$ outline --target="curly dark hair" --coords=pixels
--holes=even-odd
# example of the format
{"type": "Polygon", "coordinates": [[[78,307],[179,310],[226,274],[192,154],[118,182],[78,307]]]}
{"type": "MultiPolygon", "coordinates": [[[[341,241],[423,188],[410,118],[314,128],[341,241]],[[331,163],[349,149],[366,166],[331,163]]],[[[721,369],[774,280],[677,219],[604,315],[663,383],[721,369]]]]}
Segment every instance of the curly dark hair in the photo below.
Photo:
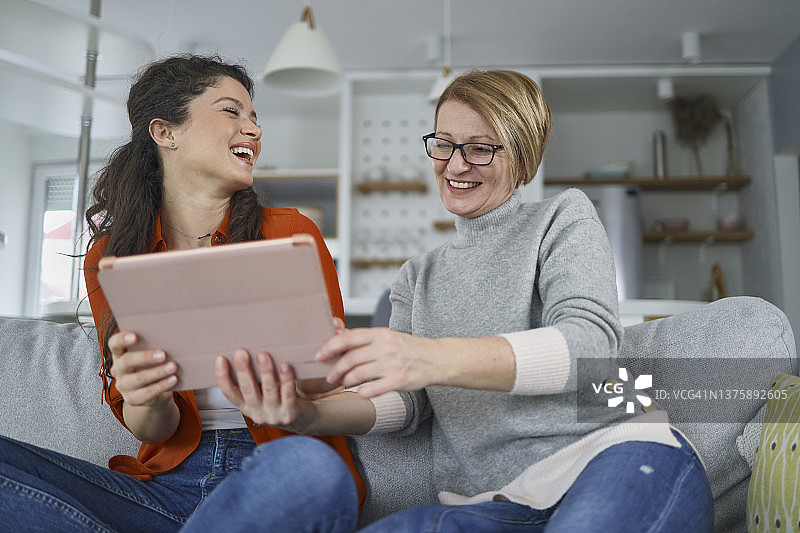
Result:
{"type": "MultiPolygon", "coordinates": [[[[131,124],[131,139],[115,150],[106,165],[100,172],[93,190],[94,202],[85,215],[90,234],[89,247],[105,236],[109,237],[105,255],[124,256],[147,253],[151,244],[155,220],[162,203],[163,179],[162,165],[155,141],[150,137],[149,126],[153,119],[160,118],[178,127],[189,120],[190,104],[210,87],[214,87],[224,78],[229,77],[241,83],[253,98],[253,82],[243,66],[224,62],[219,56],[177,55],[146,65],[136,76],[130,89],[127,104],[128,117],[131,124]]],[[[230,243],[262,239],[261,203],[255,190],[251,186],[234,193],[231,198],[230,243]]],[[[113,315],[102,319],[106,351],[108,338],[118,327],[113,315]]],[[[111,363],[106,352],[106,366],[111,363]]]]}

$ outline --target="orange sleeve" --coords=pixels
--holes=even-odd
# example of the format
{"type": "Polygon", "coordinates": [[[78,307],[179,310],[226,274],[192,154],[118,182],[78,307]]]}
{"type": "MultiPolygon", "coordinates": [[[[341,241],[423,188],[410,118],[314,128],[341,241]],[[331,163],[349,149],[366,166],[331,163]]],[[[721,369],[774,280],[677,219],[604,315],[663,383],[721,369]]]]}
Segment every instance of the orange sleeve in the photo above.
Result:
{"type": "Polygon", "coordinates": [[[344,315],[343,302],[338,279],[335,263],[317,226],[308,218],[299,213],[295,222],[296,233],[307,233],[313,236],[316,242],[321,262],[331,308],[333,316],[340,318],[344,321],[344,315]]]}
{"type": "MultiPolygon", "coordinates": [[[[168,471],[181,462],[196,448],[201,432],[201,425],[192,391],[178,391],[173,395],[180,411],[180,426],[167,443],[158,446],[142,443],[137,458],[125,456],[114,456],[109,461],[109,468],[126,473],[143,480],[149,480],[155,475],[168,471]]],[[[96,327],[102,355],[105,348],[104,335],[106,325],[113,316],[98,279],[98,263],[104,257],[109,238],[105,237],[92,246],[84,259],[84,273],[90,305],[96,327]]],[[[124,427],[128,429],[123,416],[123,399],[116,387],[115,380],[108,378],[105,373],[104,364],[101,357],[100,366],[103,385],[103,395],[114,415],[124,427]]]]}
{"type": "MultiPolygon", "coordinates": [[[[110,307],[105,297],[98,278],[98,263],[105,255],[108,243],[108,237],[103,237],[89,249],[85,257],[83,266],[89,302],[96,328],[96,332],[101,349],[100,372],[103,383],[103,394],[110,405],[112,400],[109,396],[108,379],[105,372],[102,355],[105,351],[104,333],[108,323],[112,318],[110,307]]],[[[118,418],[122,415],[115,412],[118,418]]]]}

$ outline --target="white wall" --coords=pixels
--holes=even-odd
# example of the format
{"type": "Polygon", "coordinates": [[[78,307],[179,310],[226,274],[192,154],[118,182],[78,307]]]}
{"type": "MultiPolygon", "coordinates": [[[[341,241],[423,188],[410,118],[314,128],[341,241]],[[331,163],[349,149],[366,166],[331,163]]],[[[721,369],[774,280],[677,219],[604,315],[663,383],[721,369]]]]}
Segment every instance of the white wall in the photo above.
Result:
{"type": "Polygon", "coordinates": [[[775,166],[780,236],[783,287],[785,298],[783,309],[787,314],[795,330],[796,341],[800,347],[800,259],[800,178],[798,174],[798,160],[797,156],[800,152],[800,37],[783,52],[773,65],[773,75],[769,81],[771,110],[776,157],[775,166]]]}
{"type": "Polygon", "coordinates": [[[338,164],[339,138],[339,100],[338,95],[316,98],[303,98],[283,93],[258,82],[254,89],[253,103],[263,130],[262,141],[262,151],[257,164],[260,167],[275,167],[281,169],[295,169],[336,168],[338,164]]]}
{"type": "Polygon", "coordinates": [[[3,163],[0,179],[0,230],[6,234],[6,246],[0,250],[0,314],[13,316],[22,314],[28,230],[27,217],[30,201],[31,169],[30,164],[31,148],[24,128],[4,121],[0,121],[0,159],[3,163]]]}
{"type": "MultiPolygon", "coordinates": [[[[691,149],[676,142],[671,116],[665,107],[664,112],[598,112],[594,113],[554,112],[552,133],[545,152],[545,159],[548,176],[581,176],[586,171],[597,166],[616,161],[633,161],[633,174],[637,176],[653,176],[652,137],[655,130],[664,130],[667,134],[667,159],[670,176],[693,176],[697,174],[691,149]]],[[[724,129],[720,123],[713,131],[701,149],[701,158],[705,175],[725,175],[724,129]]]]}
{"type": "Polygon", "coordinates": [[[785,296],[783,309],[793,326],[795,334],[795,340],[800,352],[800,267],[800,240],[797,236],[800,232],[800,171],[797,157],[784,155],[775,157],[777,204],[777,212],[780,223],[780,232],[779,236],[783,287],[785,296]]]}
{"type": "MultiPolygon", "coordinates": [[[[0,316],[22,316],[24,312],[28,253],[29,225],[32,188],[33,165],[37,163],[76,161],[78,152],[78,139],[34,132],[27,128],[7,121],[0,120],[0,158],[3,162],[3,170],[0,176],[0,231],[6,232],[6,247],[0,250],[0,279],[4,280],[0,286],[0,316]]],[[[92,143],[92,157],[104,157],[111,145],[118,141],[98,140],[92,143]]]]}
{"type": "Polygon", "coordinates": [[[762,81],[736,106],[736,118],[743,173],[752,177],[752,183],[741,191],[745,219],[756,235],[743,246],[743,274],[748,294],[759,296],[768,300],[783,309],[785,305],[780,262],[779,227],[776,205],[778,201],[775,182],[774,152],[771,130],[768,91],[766,81],[762,81]]]}
{"type": "Polygon", "coordinates": [[[770,81],[770,97],[772,105],[772,116],[776,153],[790,153],[800,154],[800,96],[800,43],[800,37],[788,47],[775,62],[773,66],[773,74],[770,81]]]}

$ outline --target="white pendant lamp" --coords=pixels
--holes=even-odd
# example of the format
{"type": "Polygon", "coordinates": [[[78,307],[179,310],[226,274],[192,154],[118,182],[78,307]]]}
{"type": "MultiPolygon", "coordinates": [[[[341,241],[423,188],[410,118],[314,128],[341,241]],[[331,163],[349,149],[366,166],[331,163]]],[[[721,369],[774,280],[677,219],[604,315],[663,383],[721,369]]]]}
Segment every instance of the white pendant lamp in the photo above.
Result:
{"type": "Polygon", "coordinates": [[[342,69],[329,40],[321,28],[315,26],[310,6],[306,5],[301,20],[290,27],[279,42],[267,64],[263,77],[265,83],[282,90],[305,96],[319,96],[333,94],[342,87],[342,69]]]}
{"type": "Polygon", "coordinates": [[[451,19],[450,11],[451,5],[450,0],[443,0],[444,6],[443,22],[444,26],[444,38],[443,70],[441,75],[434,83],[427,97],[429,103],[435,104],[443,92],[456,76],[451,71],[451,19]]]}
{"type": "Polygon", "coordinates": [[[457,76],[452,73],[450,67],[445,66],[442,73],[434,83],[427,97],[427,101],[432,104],[436,103],[444,91],[455,78],[457,76]]]}

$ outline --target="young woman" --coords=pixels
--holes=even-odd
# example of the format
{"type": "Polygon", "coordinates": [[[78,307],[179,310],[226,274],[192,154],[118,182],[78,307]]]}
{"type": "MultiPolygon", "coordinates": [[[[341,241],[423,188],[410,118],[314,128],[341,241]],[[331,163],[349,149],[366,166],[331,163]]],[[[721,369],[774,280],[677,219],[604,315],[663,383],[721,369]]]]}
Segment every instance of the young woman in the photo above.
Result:
{"type": "Polygon", "coordinates": [[[352,531],[357,521],[358,497],[364,493],[344,436],[300,437],[278,428],[255,424],[216,390],[175,391],[177,365],[161,350],[133,351],[137,332],[119,331],[97,280],[97,265],[102,257],[161,252],[306,233],[316,237],[334,317],[343,318],[343,308],[334,265],[317,227],[295,210],[262,208],[252,187],[253,167],[261,151],[261,133],[251,99],[253,83],[243,68],[212,57],[178,56],[146,66],[130,89],[127,106],[132,129],[130,141],[115,151],[94,188],[95,203],[85,214],[92,235],[84,266],[88,292],[103,355],[103,395],[116,416],[142,443],[137,457],[117,456],[109,461],[110,470],[7,439],[0,440],[0,512],[3,522],[34,531],[176,531],[185,525],[185,531],[352,531]]]}
{"type": "MultiPolygon", "coordinates": [[[[321,406],[331,401],[310,402],[295,395],[291,372],[283,367],[274,379],[269,364],[261,366],[262,380],[275,383],[281,392],[237,389],[222,365],[217,379],[225,395],[256,420],[269,420],[301,432],[316,433],[337,419],[336,430],[354,434],[413,433],[424,418],[432,417],[433,481],[441,504],[406,510],[373,523],[365,532],[461,531],[556,532],[597,531],[710,531],[713,523],[712,493],[702,464],[687,440],[667,423],[665,412],[655,411],[633,418],[622,409],[611,409],[578,385],[583,361],[610,370],[622,337],[612,253],[604,230],[588,197],[574,188],[536,204],[522,203],[518,187],[531,181],[539,165],[551,127],[551,113],[537,85],[525,75],[510,71],[475,71],[457,78],[442,94],[435,111],[435,132],[423,137],[444,207],[456,216],[456,235],[450,242],[406,263],[392,287],[390,328],[365,328],[341,332],[322,347],[317,359],[334,362],[328,382],[358,388],[358,394],[342,393],[342,405],[353,404],[341,418],[319,416],[321,406]]],[[[236,366],[239,383],[248,383],[248,368],[236,366]]]]}

